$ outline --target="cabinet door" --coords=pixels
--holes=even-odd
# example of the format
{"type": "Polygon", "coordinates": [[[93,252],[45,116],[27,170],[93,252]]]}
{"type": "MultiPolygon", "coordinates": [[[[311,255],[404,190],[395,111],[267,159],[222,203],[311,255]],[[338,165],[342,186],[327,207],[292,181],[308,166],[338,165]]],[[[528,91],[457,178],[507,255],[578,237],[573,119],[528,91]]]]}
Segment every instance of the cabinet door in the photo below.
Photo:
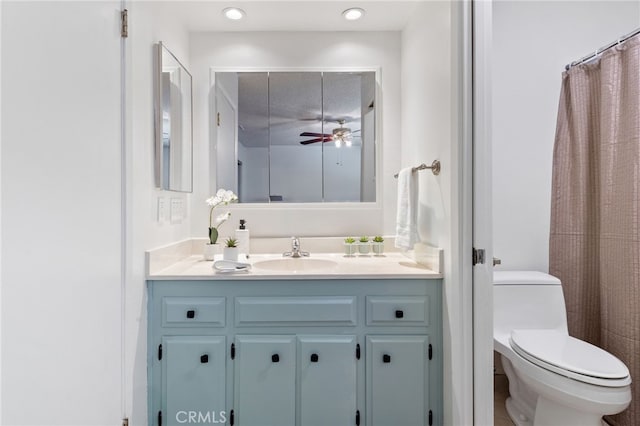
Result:
{"type": "Polygon", "coordinates": [[[428,421],[428,409],[427,405],[428,397],[428,336],[367,336],[366,353],[367,370],[366,374],[367,392],[367,426],[411,426],[426,425],[428,421]]]}
{"type": "Polygon", "coordinates": [[[235,403],[234,407],[237,424],[241,426],[293,426],[295,422],[295,383],[296,377],[295,336],[236,336],[235,387],[235,403]]]}
{"type": "Polygon", "coordinates": [[[356,408],[356,336],[300,336],[299,341],[300,389],[300,419],[299,424],[306,426],[350,426],[355,424],[356,408]]]}
{"type": "Polygon", "coordinates": [[[182,425],[195,415],[197,419],[222,422],[226,415],[225,398],[226,362],[225,336],[173,336],[162,338],[163,357],[162,361],[162,409],[163,425],[182,425]]]}

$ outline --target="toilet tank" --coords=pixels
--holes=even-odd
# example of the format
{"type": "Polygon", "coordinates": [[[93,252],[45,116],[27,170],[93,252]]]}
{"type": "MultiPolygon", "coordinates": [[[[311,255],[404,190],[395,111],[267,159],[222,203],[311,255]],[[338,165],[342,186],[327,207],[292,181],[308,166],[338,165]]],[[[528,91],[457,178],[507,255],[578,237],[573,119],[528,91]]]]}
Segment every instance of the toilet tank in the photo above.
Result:
{"type": "Polygon", "coordinates": [[[512,329],[554,329],[567,333],[566,309],[562,287],[559,279],[548,274],[534,271],[494,271],[494,337],[501,336],[505,337],[510,335],[512,329]]]}

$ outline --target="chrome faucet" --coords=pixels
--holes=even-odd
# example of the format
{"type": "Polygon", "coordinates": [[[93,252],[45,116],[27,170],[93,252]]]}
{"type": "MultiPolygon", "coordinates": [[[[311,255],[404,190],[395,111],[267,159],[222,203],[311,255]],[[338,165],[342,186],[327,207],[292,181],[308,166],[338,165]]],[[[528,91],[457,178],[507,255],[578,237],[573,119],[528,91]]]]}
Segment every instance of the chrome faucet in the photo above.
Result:
{"type": "Polygon", "coordinates": [[[301,251],[300,248],[300,241],[298,237],[292,237],[291,240],[292,247],[290,252],[287,252],[283,253],[284,258],[285,257],[289,257],[296,258],[309,256],[309,252],[301,251]]]}

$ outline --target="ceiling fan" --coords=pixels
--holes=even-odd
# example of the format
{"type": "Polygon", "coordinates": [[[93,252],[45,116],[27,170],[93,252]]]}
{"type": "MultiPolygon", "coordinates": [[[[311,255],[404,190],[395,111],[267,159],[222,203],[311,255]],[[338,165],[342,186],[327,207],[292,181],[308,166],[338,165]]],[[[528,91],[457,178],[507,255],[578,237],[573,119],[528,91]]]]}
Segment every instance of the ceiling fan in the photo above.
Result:
{"type": "Polygon", "coordinates": [[[356,130],[352,132],[350,128],[344,127],[346,121],[343,119],[338,120],[339,127],[333,129],[331,134],[322,133],[304,132],[299,136],[314,137],[314,139],[299,142],[300,144],[305,145],[321,142],[323,143],[333,141],[336,145],[338,147],[342,145],[351,146],[353,133],[359,132],[361,130],[356,130]]]}

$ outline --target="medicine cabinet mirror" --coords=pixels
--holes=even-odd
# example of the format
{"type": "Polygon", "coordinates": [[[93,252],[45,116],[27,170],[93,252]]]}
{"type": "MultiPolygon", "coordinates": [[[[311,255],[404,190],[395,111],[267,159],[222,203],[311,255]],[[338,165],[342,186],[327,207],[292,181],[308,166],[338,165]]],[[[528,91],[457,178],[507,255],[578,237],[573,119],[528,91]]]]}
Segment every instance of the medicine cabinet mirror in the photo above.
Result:
{"type": "Polygon", "coordinates": [[[173,191],[192,192],[192,76],[176,57],[160,42],[156,45],[155,106],[155,164],[156,186],[161,189],[173,191]]]}
{"type": "Polygon", "coordinates": [[[309,71],[279,72],[215,72],[215,114],[213,126],[217,129],[212,134],[216,143],[216,175],[217,187],[231,189],[238,194],[240,202],[260,203],[355,202],[376,202],[375,173],[376,71],[315,72],[309,71]]]}

